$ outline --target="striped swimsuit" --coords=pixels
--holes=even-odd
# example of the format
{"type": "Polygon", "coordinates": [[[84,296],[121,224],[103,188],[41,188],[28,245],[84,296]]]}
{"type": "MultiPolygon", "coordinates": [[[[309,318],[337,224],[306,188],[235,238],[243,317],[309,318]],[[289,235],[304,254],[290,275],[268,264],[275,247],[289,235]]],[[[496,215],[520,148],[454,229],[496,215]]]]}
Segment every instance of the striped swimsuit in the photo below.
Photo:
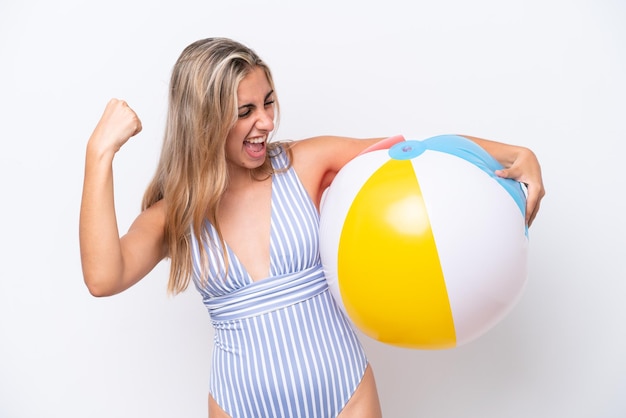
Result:
{"type": "MultiPolygon", "coordinates": [[[[231,249],[227,245],[228,275],[224,278],[225,264],[215,229],[206,222],[208,239],[201,245],[192,237],[193,279],[209,312],[215,332],[210,384],[210,393],[223,410],[233,417],[318,417],[323,418],[336,417],[351,397],[363,376],[367,363],[364,352],[348,321],[333,300],[326,283],[319,255],[319,215],[293,168],[273,174],[270,249],[270,277],[254,282],[231,249]],[[209,266],[209,279],[202,280],[200,269],[200,251],[207,251],[209,266]],[[209,245],[217,246],[217,250],[209,249],[209,245]]],[[[285,167],[288,163],[287,153],[282,152],[272,158],[274,167],[285,167]]]]}

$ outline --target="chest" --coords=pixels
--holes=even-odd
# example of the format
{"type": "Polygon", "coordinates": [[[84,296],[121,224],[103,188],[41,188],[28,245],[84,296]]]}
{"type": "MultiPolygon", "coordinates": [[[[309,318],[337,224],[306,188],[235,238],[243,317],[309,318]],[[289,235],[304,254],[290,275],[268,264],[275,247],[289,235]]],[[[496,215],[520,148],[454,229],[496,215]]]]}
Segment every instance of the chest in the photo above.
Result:
{"type": "MultiPolygon", "coordinates": [[[[319,216],[316,208],[294,171],[276,174],[270,182],[261,184],[254,190],[249,190],[245,193],[230,193],[223,199],[218,215],[223,240],[229,259],[228,277],[231,283],[241,285],[268,277],[290,273],[313,266],[319,262],[319,216]]],[[[223,277],[224,261],[213,263],[211,277],[223,277]]],[[[218,242],[216,229],[210,226],[209,230],[214,242],[218,242]]],[[[214,249],[211,253],[218,256],[223,251],[219,249],[214,249]]]]}
{"type": "Polygon", "coordinates": [[[243,266],[254,282],[269,275],[270,259],[270,239],[272,204],[272,178],[266,180],[253,183],[248,187],[229,192],[224,195],[218,210],[218,219],[223,239],[230,249],[235,253],[238,260],[243,266]]]}

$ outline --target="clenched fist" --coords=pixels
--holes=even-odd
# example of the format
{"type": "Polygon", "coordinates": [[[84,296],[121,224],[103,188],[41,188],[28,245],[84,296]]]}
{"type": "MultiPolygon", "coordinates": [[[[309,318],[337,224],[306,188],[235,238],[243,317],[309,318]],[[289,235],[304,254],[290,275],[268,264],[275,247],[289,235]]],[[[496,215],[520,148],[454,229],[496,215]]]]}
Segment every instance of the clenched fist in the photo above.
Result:
{"type": "Polygon", "coordinates": [[[106,106],[103,114],[89,140],[88,147],[100,154],[116,153],[130,138],[139,133],[142,129],[142,125],[140,120],[136,113],[131,109],[125,101],[117,99],[111,99],[106,106]]]}

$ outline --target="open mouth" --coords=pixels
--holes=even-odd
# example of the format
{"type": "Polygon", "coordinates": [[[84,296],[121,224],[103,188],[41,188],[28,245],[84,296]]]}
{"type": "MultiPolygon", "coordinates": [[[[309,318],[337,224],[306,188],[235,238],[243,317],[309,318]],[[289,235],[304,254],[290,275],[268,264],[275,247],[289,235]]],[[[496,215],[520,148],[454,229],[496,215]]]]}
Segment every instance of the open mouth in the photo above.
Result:
{"type": "Polygon", "coordinates": [[[258,138],[251,138],[244,141],[244,144],[246,148],[250,151],[254,153],[258,153],[263,151],[265,147],[266,142],[266,138],[264,137],[260,137],[258,138]]]}

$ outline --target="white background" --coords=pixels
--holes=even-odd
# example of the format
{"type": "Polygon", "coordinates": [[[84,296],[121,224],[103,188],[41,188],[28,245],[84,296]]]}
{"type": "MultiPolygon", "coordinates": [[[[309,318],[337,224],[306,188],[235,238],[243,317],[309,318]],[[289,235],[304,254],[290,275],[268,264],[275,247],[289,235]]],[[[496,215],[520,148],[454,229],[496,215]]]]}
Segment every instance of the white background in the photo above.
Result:
{"type": "Polygon", "coordinates": [[[0,418],[71,417],[205,417],[212,334],[206,311],[194,289],[172,299],[165,294],[168,264],[163,262],[145,280],[120,296],[101,299],[91,298],[82,282],[77,234],[85,144],[109,97],[125,98],[143,119],[144,131],[124,147],[115,161],[116,195],[120,228],[124,231],[138,213],[141,195],[156,166],[164,124],[167,85],[172,65],[187,43],[209,36],[229,36],[252,46],[272,67],[284,112],[277,138],[293,139],[325,133],[362,137],[401,134],[416,140],[443,133],[464,133],[531,147],[541,160],[548,194],[531,232],[529,283],[521,300],[506,319],[480,339],[454,350],[424,351],[395,348],[363,338],[376,375],[386,417],[575,418],[626,417],[626,237],[623,172],[626,108],[626,5],[622,0],[427,1],[313,1],[303,4],[273,1],[111,0],[103,2],[2,0],[0,7],[0,172],[2,224],[0,234],[0,418]]]}

